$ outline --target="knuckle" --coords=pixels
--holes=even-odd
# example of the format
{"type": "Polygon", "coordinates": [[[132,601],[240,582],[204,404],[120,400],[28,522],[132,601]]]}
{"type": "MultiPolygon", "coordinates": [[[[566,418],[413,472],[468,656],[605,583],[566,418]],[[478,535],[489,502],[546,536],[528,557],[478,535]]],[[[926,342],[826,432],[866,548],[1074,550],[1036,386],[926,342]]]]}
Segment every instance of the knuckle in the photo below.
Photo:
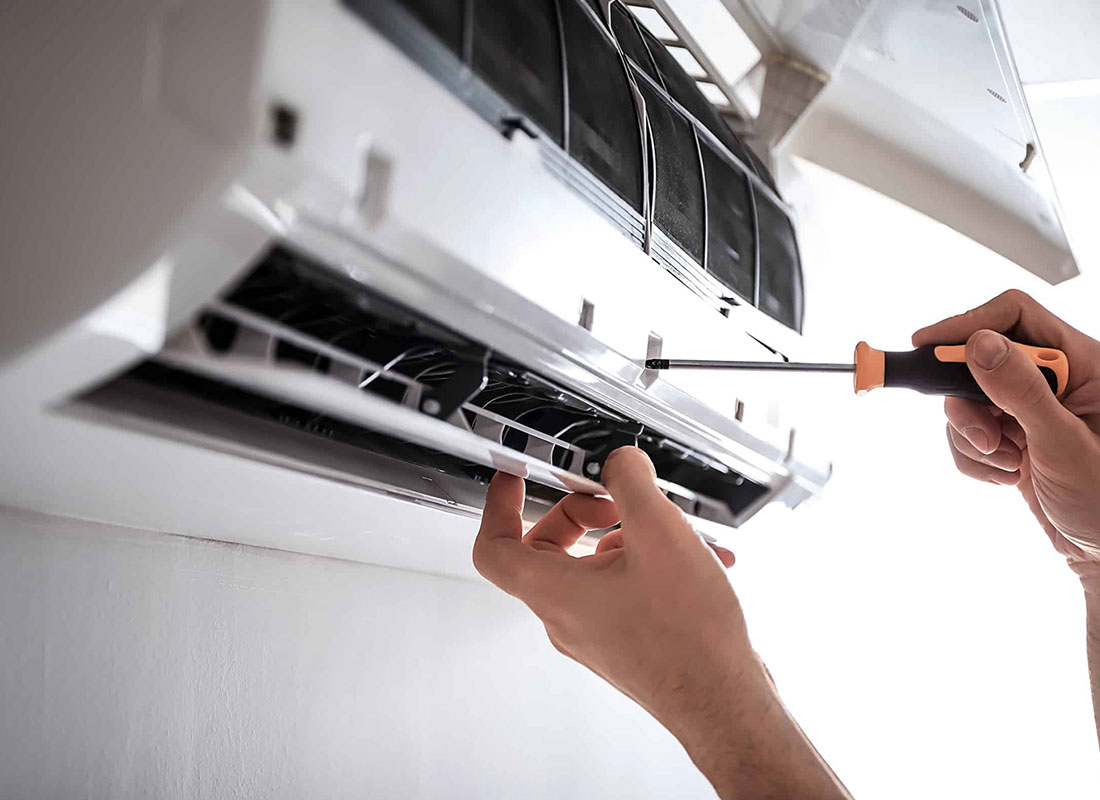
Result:
{"type": "Polygon", "coordinates": [[[1029,306],[1035,303],[1034,299],[1027,293],[1019,289],[1014,288],[1006,291],[999,296],[998,299],[1004,300],[1013,305],[1020,306],[1029,306]]]}
{"type": "Polygon", "coordinates": [[[1017,398],[1013,404],[1016,409],[1035,409],[1045,403],[1050,392],[1049,387],[1040,378],[1036,378],[1022,383],[1017,398]]]}
{"type": "Polygon", "coordinates": [[[475,543],[472,560],[476,571],[488,581],[501,588],[523,582],[520,573],[522,565],[514,558],[501,557],[507,554],[498,551],[490,541],[485,543],[475,543]]]}
{"type": "Polygon", "coordinates": [[[472,559],[473,565],[478,573],[487,579],[492,580],[491,576],[492,568],[484,546],[479,542],[473,547],[472,559]]]}

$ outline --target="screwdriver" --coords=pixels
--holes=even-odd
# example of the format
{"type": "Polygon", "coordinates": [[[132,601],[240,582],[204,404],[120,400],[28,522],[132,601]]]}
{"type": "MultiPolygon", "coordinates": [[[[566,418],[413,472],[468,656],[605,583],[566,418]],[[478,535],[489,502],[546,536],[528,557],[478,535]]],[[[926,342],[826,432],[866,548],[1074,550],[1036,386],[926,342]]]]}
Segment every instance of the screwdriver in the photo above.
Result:
{"type": "MultiPolygon", "coordinates": [[[[718,369],[764,371],[825,372],[853,373],[856,394],[863,394],[879,387],[906,388],[930,395],[959,397],[987,404],[991,402],[972,375],[966,363],[966,345],[925,346],[911,351],[894,352],[878,350],[860,341],[855,348],[853,363],[808,363],[669,359],[657,358],[645,360],[645,368],[655,370],[680,369],[718,369]]],[[[1066,392],[1069,372],[1069,363],[1065,353],[1058,349],[1013,343],[1027,354],[1040,370],[1057,398],[1066,392]]]]}

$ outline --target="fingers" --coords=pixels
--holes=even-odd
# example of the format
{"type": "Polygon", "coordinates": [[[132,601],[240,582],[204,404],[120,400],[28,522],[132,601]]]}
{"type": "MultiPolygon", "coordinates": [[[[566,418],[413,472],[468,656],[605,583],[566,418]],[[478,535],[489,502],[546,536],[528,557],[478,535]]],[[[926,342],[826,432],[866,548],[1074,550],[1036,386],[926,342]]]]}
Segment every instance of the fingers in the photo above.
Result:
{"type": "Polygon", "coordinates": [[[1002,428],[1000,419],[994,415],[989,407],[972,401],[958,398],[947,397],[944,406],[945,413],[952,427],[968,441],[977,450],[984,454],[994,453],[1001,444],[1002,428]]]}
{"type": "Polygon", "coordinates": [[[956,344],[966,341],[977,331],[987,329],[1004,333],[1015,331],[1033,343],[1065,349],[1067,342],[1076,332],[1070,326],[1050,312],[1025,293],[1018,290],[1009,290],[983,305],[963,314],[955,316],[919,330],[912,337],[913,345],[917,347],[936,344],[956,344]]]}
{"type": "Polygon", "coordinates": [[[522,515],[525,499],[525,483],[523,479],[506,473],[498,472],[493,478],[488,489],[477,542],[485,543],[500,539],[509,539],[520,540],[522,535],[522,515]]]}
{"type": "Polygon", "coordinates": [[[952,436],[955,431],[947,425],[948,439],[952,456],[958,470],[963,474],[974,479],[1001,485],[1016,485],[1020,478],[1019,473],[1015,471],[1008,471],[991,466],[969,457],[958,448],[952,436]]]}
{"type": "Polygon", "coordinates": [[[522,539],[525,544],[536,549],[563,551],[572,546],[586,531],[607,528],[619,522],[619,512],[614,502],[607,499],[578,494],[567,496],[553,507],[522,539]]]}
{"type": "Polygon", "coordinates": [[[496,473],[487,492],[481,525],[473,549],[473,563],[478,572],[490,581],[511,594],[521,596],[526,585],[532,582],[539,567],[537,560],[539,554],[522,543],[522,512],[525,494],[525,485],[523,479],[504,473],[496,473]]]}
{"type": "Polygon", "coordinates": [[[967,362],[977,382],[993,403],[1014,416],[1030,439],[1040,437],[1055,443],[1066,440],[1071,434],[1076,435],[1081,422],[1060,404],[1043,375],[1024,351],[1014,346],[1001,334],[988,330],[980,330],[971,336],[967,344],[967,362]]]}
{"type": "Polygon", "coordinates": [[[998,449],[992,453],[983,453],[975,448],[969,441],[953,428],[949,426],[948,433],[952,444],[958,452],[974,461],[988,465],[1007,472],[1014,472],[1018,470],[1021,462],[1021,453],[1011,441],[1004,440],[998,449]]]}
{"type": "MultiPolygon", "coordinates": [[[[623,548],[623,529],[618,529],[603,536],[597,545],[596,550],[597,554],[608,552],[623,548]]],[[[732,551],[707,541],[708,545],[726,569],[733,566],[735,562],[735,555],[732,551]]]]}
{"type": "Polygon", "coordinates": [[[666,497],[656,484],[656,474],[649,458],[643,451],[635,447],[621,447],[613,452],[605,461],[601,479],[617,505],[630,539],[638,542],[662,540],[667,541],[670,536],[695,536],[679,508],[666,497]]]}
{"type": "Polygon", "coordinates": [[[595,550],[596,554],[599,554],[623,548],[623,538],[622,529],[620,528],[606,534],[600,538],[595,550]]]}

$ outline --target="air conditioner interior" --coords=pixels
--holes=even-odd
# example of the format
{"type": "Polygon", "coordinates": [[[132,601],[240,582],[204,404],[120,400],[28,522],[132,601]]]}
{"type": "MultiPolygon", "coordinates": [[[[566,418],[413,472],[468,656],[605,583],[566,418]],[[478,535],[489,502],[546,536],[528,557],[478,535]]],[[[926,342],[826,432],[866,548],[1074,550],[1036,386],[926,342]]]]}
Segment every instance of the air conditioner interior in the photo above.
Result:
{"type": "MultiPolygon", "coordinates": [[[[109,410],[123,404],[130,388],[144,386],[200,402],[187,417],[173,416],[171,425],[203,427],[206,414],[229,410],[264,422],[292,438],[307,435],[476,484],[486,484],[495,470],[490,464],[466,460],[451,453],[395,438],[355,420],[259,389],[221,364],[235,363],[245,376],[256,369],[283,375],[305,374],[447,423],[466,435],[485,438],[581,478],[598,479],[606,455],[624,443],[639,446],[652,457],[663,488],[690,515],[729,526],[768,491],[725,465],[529,369],[480,344],[374,292],[287,246],[275,246],[236,284],[179,330],[164,352],[82,397],[83,404],[109,410]],[[171,351],[189,352],[189,360],[172,359],[171,351]],[[209,363],[212,372],[191,367],[209,363]]],[[[547,486],[534,488],[543,499],[552,500],[561,494],[547,486]]],[[[263,448],[279,451],[281,439],[276,435],[265,438],[263,448]]],[[[157,414],[167,403],[147,403],[146,414],[157,414]]],[[[332,464],[316,464],[331,471],[332,464]]]]}
{"type": "Polygon", "coordinates": [[[803,311],[801,264],[790,216],[764,164],[722,118],[670,52],[620,1],[609,5],[583,0],[545,0],[521,4],[499,0],[343,0],[345,6],[385,35],[495,127],[511,137],[519,129],[538,141],[547,168],[582,196],[650,256],[723,314],[733,305],[752,305],[791,329],[801,330],[803,311]]]}

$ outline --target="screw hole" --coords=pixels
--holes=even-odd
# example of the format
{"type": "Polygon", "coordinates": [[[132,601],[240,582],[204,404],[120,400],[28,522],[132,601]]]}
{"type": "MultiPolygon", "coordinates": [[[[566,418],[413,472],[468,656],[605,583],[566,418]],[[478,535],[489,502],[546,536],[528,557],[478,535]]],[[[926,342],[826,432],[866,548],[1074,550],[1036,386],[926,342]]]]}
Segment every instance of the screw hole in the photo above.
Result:
{"type": "Polygon", "coordinates": [[[299,114],[294,108],[282,103],[276,103],[271,108],[272,139],[281,147],[289,149],[295,144],[299,125],[299,114]]]}

